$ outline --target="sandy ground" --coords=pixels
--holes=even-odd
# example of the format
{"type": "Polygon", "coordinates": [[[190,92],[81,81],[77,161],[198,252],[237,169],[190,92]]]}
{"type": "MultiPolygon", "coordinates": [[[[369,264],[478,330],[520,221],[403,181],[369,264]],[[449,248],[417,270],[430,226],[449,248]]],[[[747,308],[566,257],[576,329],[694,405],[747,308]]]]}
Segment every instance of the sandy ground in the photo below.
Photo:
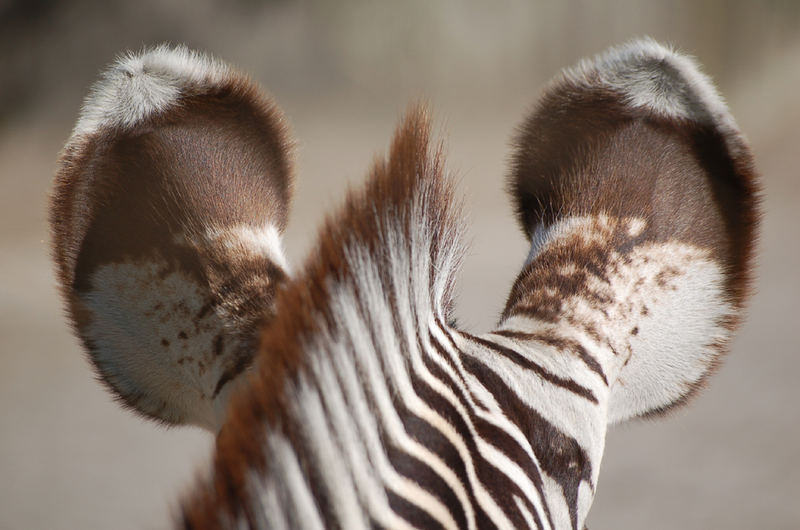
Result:
{"type": "MultiPolygon", "coordinates": [[[[763,230],[757,293],[730,356],[705,393],[688,408],[661,422],[639,422],[615,428],[609,433],[598,493],[589,521],[590,529],[666,528],[701,529],[800,528],[800,413],[798,407],[800,284],[797,277],[800,186],[797,176],[800,106],[795,100],[800,54],[797,47],[763,63],[751,78],[726,91],[735,114],[752,142],[765,185],[763,230]]],[[[79,528],[162,528],[193,476],[204,470],[213,442],[211,436],[196,430],[165,430],[121,410],[95,380],[63,318],[48,255],[45,204],[56,155],[71,126],[69,120],[44,108],[0,134],[0,529],[79,528]]],[[[472,249],[460,279],[459,320],[477,331],[488,329],[496,317],[526,251],[502,190],[509,135],[539,91],[536,85],[527,93],[517,90],[502,97],[488,88],[453,101],[434,92],[433,103],[439,121],[447,132],[450,166],[458,172],[472,218],[472,249]]],[[[407,98],[366,103],[353,96],[310,99],[290,94],[277,94],[300,141],[295,201],[285,244],[294,263],[300,262],[325,211],[339,203],[347,184],[360,182],[374,154],[383,150],[407,98]]]]}

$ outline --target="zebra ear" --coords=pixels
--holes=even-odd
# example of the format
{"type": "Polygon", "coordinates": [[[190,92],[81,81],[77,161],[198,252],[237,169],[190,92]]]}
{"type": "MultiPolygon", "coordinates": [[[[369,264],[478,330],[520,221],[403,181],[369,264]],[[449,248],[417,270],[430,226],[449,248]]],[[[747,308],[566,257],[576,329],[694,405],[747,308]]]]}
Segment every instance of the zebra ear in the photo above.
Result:
{"type": "Polygon", "coordinates": [[[648,39],[625,44],[565,72],[547,88],[535,112],[524,122],[518,134],[509,184],[521,225],[532,241],[529,260],[512,292],[505,313],[505,319],[523,319],[518,325],[537,326],[575,338],[603,368],[602,376],[610,387],[609,422],[666,411],[693,396],[718,364],[737,325],[749,290],[757,219],[757,182],[749,149],[721,97],[693,60],[648,39]]]}
{"type": "Polygon", "coordinates": [[[284,119],[278,108],[251,80],[218,61],[180,47],[162,46],[121,58],[105,72],[86,100],[80,118],[62,153],[50,205],[53,255],[69,316],[99,375],[122,403],[151,418],[171,424],[189,423],[216,429],[221,423],[228,394],[252,362],[258,327],[271,313],[276,290],[286,279],[286,264],[279,239],[286,223],[291,187],[291,150],[284,119]]]}

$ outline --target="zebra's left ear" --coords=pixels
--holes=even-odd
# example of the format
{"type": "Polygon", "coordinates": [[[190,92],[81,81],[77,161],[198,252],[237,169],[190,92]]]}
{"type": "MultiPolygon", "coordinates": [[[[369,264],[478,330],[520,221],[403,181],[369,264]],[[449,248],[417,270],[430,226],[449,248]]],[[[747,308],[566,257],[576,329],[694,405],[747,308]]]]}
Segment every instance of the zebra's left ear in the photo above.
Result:
{"type": "Polygon", "coordinates": [[[291,147],[282,113],[253,81],[219,61],[183,48],[163,46],[121,58],[105,72],[86,100],[80,118],[62,154],[50,207],[53,253],[69,315],[100,377],[123,404],[152,419],[171,424],[192,423],[214,430],[221,424],[229,393],[251,364],[262,320],[270,318],[276,291],[286,279],[286,264],[279,239],[287,220],[292,175],[291,147]]]}

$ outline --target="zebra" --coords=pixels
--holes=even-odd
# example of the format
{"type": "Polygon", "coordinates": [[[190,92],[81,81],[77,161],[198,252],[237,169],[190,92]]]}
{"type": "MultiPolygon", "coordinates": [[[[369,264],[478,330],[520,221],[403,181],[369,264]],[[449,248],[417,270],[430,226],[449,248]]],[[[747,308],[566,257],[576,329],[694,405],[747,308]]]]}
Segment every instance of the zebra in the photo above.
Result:
{"type": "Polygon", "coordinates": [[[690,401],[720,364],[750,293],[760,188],[749,147],[720,95],[693,59],[646,37],[617,46],[567,69],[551,81],[515,135],[507,187],[530,248],[494,331],[479,335],[460,328],[454,320],[455,280],[464,255],[465,212],[425,105],[411,105],[395,133],[387,156],[376,161],[367,178],[322,225],[304,264],[291,273],[282,247],[293,183],[293,143],[285,115],[254,81],[221,61],[181,46],[161,46],[121,56],[93,87],[61,155],[50,205],[53,256],[67,313],[101,380],[122,404],[159,423],[199,425],[217,434],[213,462],[181,502],[176,528],[224,528],[583,528],[595,494],[608,426],[634,418],[664,415],[690,401]]]}

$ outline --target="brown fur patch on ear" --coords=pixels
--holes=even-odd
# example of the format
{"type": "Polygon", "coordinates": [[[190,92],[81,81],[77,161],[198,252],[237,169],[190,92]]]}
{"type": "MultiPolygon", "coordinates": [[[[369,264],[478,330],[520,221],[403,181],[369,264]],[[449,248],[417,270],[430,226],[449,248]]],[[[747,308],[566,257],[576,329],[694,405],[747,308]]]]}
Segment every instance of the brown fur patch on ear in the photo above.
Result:
{"type": "MultiPolygon", "coordinates": [[[[293,180],[293,143],[290,139],[286,119],[275,103],[246,75],[232,71],[222,84],[207,87],[207,92],[178,98],[171,106],[127,128],[99,129],[88,134],[73,134],[60,155],[49,207],[53,257],[56,262],[62,286],[71,286],[76,259],[90,223],[95,219],[107,200],[132,191],[153,196],[160,192],[177,201],[164,216],[172,229],[177,224],[188,225],[197,231],[208,219],[222,223],[256,223],[269,219],[282,230],[286,224],[293,180]],[[157,188],[147,191],[140,189],[149,184],[157,188]],[[143,166],[139,158],[149,152],[143,166]]],[[[123,229],[134,229],[122,219],[123,229]]]]}
{"type": "Polygon", "coordinates": [[[184,504],[183,518],[185,528],[213,528],[219,521],[249,519],[246,485],[250,473],[266,474],[270,465],[264,456],[268,432],[280,432],[291,441],[298,440],[297,427],[288,415],[293,397],[290,389],[304,368],[308,355],[303,346],[319,336],[336,336],[342,324],[333,312],[331,288],[342,282],[357,286],[361,278],[351,258],[357,249],[378,263],[387,297],[394,281],[404,281],[392,277],[386,245],[396,241],[403,245],[411,245],[412,232],[422,224],[433,233],[429,254],[434,263],[443,246],[454,244],[449,237],[456,234],[460,209],[453,201],[451,181],[445,178],[441,147],[431,148],[428,112],[423,106],[414,106],[406,115],[395,135],[387,158],[376,160],[364,189],[349,193],[343,207],[326,221],[302,271],[278,295],[276,318],[264,327],[259,350],[258,371],[250,376],[248,385],[231,400],[228,419],[218,437],[211,481],[202,481],[184,504]]]}

